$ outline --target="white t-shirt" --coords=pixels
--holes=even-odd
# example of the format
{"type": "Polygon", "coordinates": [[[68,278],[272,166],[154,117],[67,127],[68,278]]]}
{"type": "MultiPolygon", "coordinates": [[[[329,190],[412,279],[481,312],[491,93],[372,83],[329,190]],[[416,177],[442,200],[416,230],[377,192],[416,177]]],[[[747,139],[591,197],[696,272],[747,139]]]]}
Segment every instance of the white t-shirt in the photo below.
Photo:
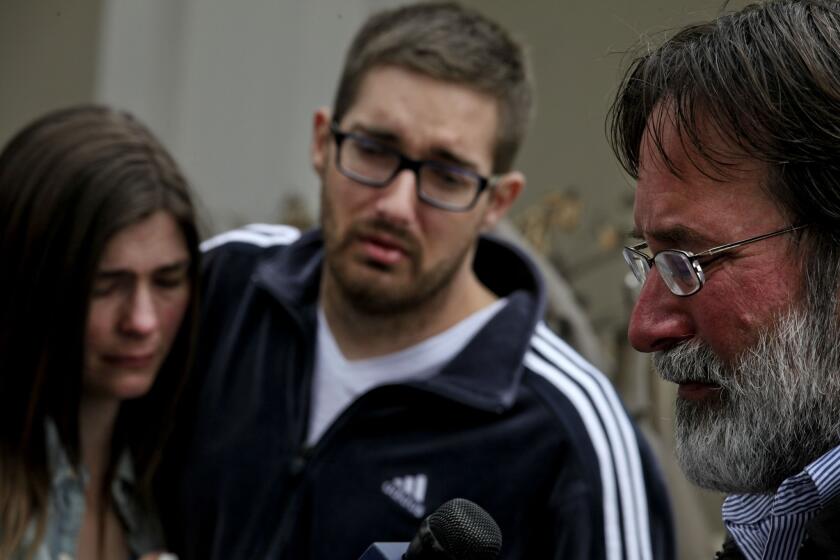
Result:
{"type": "Polygon", "coordinates": [[[472,314],[447,330],[408,348],[387,355],[361,360],[347,360],[341,352],[328,325],[322,309],[318,308],[318,324],[309,429],[307,443],[312,446],[346,407],[360,395],[379,385],[398,383],[409,379],[416,380],[428,379],[438,373],[506,303],[507,299],[500,299],[492,304],[472,314]]]}

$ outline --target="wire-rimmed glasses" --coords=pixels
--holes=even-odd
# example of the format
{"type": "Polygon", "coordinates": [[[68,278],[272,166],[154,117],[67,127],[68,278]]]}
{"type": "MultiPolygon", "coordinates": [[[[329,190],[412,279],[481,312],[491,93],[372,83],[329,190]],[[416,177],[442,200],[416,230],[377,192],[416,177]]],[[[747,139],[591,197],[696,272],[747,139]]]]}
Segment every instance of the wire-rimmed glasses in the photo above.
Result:
{"type": "Polygon", "coordinates": [[[722,245],[697,253],[676,249],[669,249],[661,251],[652,256],[647,255],[641,251],[647,248],[647,243],[643,242],[623,249],[623,256],[630,269],[640,284],[644,283],[651,268],[655,265],[666,285],[673,294],[684,297],[697,293],[705,283],[705,276],[699,259],[717,256],[727,251],[752,243],[805,228],[807,224],[788,227],[777,231],[722,245]]]}
{"type": "Polygon", "coordinates": [[[336,161],[338,170],[347,177],[367,186],[381,188],[389,184],[402,170],[409,169],[415,174],[417,193],[420,200],[437,208],[457,212],[470,210],[475,204],[482,192],[494,183],[495,177],[488,178],[468,169],[438,161],[411,159],[399,151],[369,136],[352,132],[344,132],[339,129],[337,123],[333,122],[330,127],[337,146],[336,161]]]}

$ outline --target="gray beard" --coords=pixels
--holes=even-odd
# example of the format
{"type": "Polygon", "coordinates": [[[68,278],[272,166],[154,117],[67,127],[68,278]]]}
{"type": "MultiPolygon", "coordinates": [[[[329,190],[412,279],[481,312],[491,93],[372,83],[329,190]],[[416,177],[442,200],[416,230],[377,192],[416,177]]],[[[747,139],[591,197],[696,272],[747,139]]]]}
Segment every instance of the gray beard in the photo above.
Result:
{"type": "Polygon", "coordinates": [[[809,312],[801,309],[789,312],[760,334],[757,343],[745,351],[731,364],[726,364],[704,343],[694,340],[654,355],[654,365],[663,379],[674,382],[697,381],[717,384],[722,387],[720,398],[713,401],[693,401],[677,398],[675,426],[677,458],[688,479],[701,487],[729,493],[773,493],[785,479],[798,473],[811,462],[840,443],[840,333],[833,305],[809,312]]]}

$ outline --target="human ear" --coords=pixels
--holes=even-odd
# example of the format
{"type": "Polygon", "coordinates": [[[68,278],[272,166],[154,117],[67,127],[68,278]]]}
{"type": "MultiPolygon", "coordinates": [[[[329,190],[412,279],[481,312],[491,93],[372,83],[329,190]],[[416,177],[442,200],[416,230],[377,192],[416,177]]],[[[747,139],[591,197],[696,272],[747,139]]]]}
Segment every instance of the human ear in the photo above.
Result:
{"type": "Polygon", "coordinates": [[[315,111],[313,118],[313,128],[310,152],[311,162],[316,173],[323,179],[326,171],[329,158],[329,154],[330,138],[331,134],[330,127],[332,117],[331,110],[327,107],[322,107],[315,111]]]}
{"type": "Polygon", "coordinates": [[[512,171],[498,177],[494,185],[489,188],[489,202],[482,221],[482,229],[489,230],[493,228],[505,215],[525,187],[526,181],[524,174],[518,171],[512,171]]]}

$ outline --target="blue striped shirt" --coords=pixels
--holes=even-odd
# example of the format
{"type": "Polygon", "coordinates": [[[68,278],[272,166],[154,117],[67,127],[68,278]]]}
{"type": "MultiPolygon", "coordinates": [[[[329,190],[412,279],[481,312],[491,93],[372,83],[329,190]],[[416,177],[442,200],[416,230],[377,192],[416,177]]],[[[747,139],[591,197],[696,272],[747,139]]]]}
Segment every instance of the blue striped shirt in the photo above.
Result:
{"type": "Polygon", "coordinates": [[[733,537],[744,556],[750,560],[768,559],[779,560],[795,559],[806,534],[806,525],[825,505],[840,494],[840,445],[808,465],[802,472],[784,481],[774,495],[756,494],[732,495],[726,498],[722,508],[724,524],[733,537]]]}

